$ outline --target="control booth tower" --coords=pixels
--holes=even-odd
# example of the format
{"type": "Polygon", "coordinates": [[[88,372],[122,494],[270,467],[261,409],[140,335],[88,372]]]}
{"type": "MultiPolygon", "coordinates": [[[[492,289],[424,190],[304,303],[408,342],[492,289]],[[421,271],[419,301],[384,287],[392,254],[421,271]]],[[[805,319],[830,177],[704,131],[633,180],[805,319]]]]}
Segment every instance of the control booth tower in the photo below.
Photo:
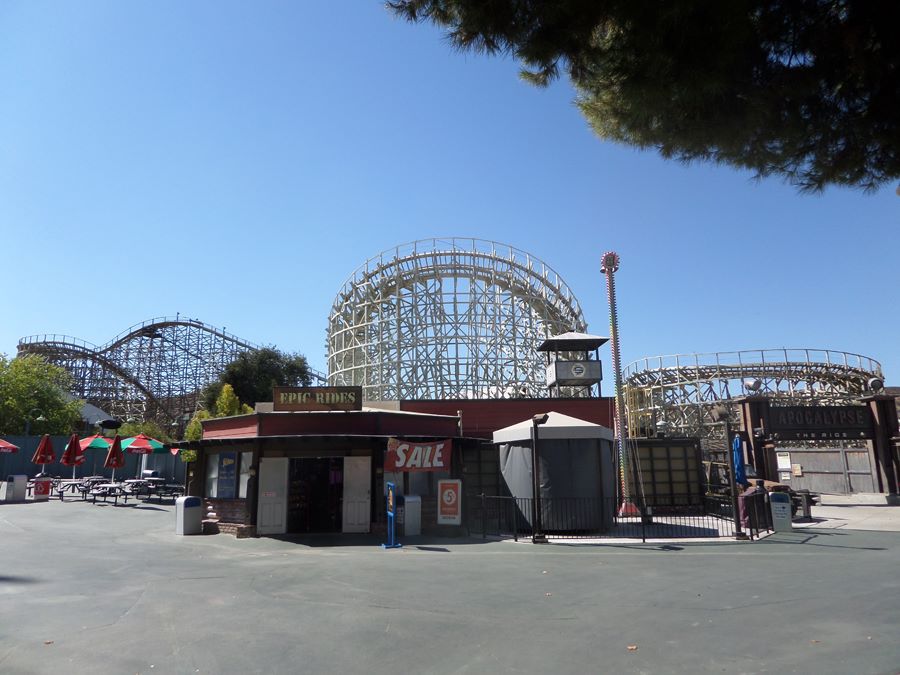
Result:
{"type": "Polygon", "coordinates": [[[596,384],[598,398],[600,394],[600,383],[602,379],[602,367],[598,354],[599,347],[608,342],[609,338],[577,332],[569,332],[548,338],[538,347],[538,351],[546,353],[546,381],[550,397],[562,398],[561,387],[569,387],[568,396],[591,397],[591,388],[596,384]]]}

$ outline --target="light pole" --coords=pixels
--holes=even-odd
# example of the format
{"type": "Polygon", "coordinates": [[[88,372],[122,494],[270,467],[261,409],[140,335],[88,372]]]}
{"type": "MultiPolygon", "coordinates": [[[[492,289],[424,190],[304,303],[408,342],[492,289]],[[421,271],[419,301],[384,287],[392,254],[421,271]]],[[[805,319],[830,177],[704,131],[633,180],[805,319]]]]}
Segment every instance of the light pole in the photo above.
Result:
{"type": "MultiPolygon", "coordinates": [[[[30,438],[31,432],[31,425],[32,421],[37,422],[45,422],[46,420],[41,409],[35,408],[30,410],[25,420],[25,434],[27,438],[30,438]],[[38,416],[34,416],[36,412],[38,416]]],[[[39,476],[44,474],[44,468],[42,465],[39,476]]],[[[29,452],[35,451],[29,447],[29,452]]]]}
{"type": "Polygon", "coordinates": [[[539,439],[539,426],[545,424],[550,417],[547,413],[533,415],[532,421],[532,449],[533,481],[532,518],[532,543],[548,543],[543,531],[542,522],[540,466],[539,439]]]}

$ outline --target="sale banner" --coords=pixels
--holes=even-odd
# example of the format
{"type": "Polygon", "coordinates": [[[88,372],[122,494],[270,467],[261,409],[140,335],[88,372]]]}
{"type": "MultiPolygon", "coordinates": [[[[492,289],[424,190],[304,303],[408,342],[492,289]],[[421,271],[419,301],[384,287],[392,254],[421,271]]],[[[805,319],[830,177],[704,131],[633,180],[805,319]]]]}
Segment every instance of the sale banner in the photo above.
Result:
{"type": "Polygon", "coordinates": [[[424,442],[416,442],[393,438],[389,438],[385,458],[384,470],[391,472],[426,472],[449,471],[451,466],[452,444],[452,439],[424,442]]]}

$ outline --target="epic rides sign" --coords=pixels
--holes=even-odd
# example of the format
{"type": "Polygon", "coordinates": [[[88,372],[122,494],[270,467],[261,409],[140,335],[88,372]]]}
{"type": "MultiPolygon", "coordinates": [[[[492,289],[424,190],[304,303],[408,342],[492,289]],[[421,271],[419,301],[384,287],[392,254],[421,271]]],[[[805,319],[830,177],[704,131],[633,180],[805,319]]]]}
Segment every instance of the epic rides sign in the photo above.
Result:
{"type": "Polygon", "coordinates": [[[389,438],[385,458],[384,470],[391,472],[428,472],[449,471],[451,467],[452,439],[426,442],[413,442],[395,438],[389,438]]]}

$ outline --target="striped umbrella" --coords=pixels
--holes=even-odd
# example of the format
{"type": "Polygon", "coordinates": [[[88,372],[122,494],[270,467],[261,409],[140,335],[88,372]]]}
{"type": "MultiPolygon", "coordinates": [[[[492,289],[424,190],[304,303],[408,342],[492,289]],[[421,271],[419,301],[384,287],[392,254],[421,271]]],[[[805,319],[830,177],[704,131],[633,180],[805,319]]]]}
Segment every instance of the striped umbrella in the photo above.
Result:
{"type": "Polygon", "coordinates": [[[98,434],[82,439],[79,443],[83,452],[90,449],[97,449],[108,450],[112,441],[98,434]]]}
{"type": "Polygon", "coordinates": [[[121,444],[124,451],[134,454],[149,454],[159,452],[166,452],[166,447],[163,443],[141,433],[136,436],[124,439],[121,444]]]}
{"type": "MultiPolygon", "coordinates": [[[[80,441],[80,445],[83,451],[92,450],[99,450],[108,451],[112,440],[101,435],[96,434],[85,438],[80,441]]],[[[93,460],[92,472],[96,474],[97,455],[93,454],[93,460]]]]}

